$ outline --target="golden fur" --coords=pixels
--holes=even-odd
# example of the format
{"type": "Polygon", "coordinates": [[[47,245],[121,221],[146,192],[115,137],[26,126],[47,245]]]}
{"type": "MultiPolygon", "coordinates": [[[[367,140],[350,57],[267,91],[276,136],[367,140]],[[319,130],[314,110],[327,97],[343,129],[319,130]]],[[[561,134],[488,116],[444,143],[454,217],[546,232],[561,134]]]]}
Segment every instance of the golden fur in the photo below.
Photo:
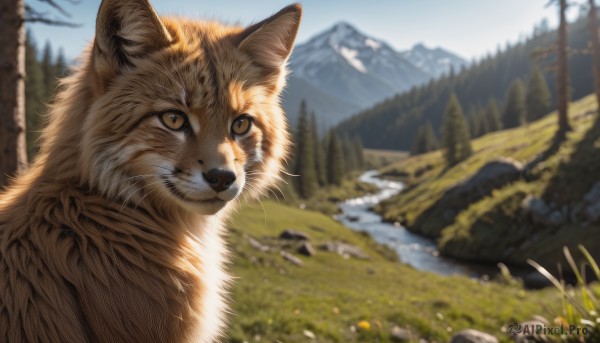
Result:
{"type": "Polygon", "coordinates": [[[159,18],[146,0],[104,0],[98,13],[95,41],[82,56],[80,67],[63,82],[48,116],[48,123],[42,135],[40,153],[28,171],[18,176],[0,198],[0,342],[213,342],[222,332],[226,307],[224,295],[229,278],[223,270],[226,252],[222,238],[222,221],[242,196],[256,197],[277,179],[288,144],[287,125],[278,99],[285,79],[285,68],[301,19],[300,5],[290,5],[273,16],[247,28],[175,18],[159,18]],[[216,191],[202,174],[214,168],[231,170],[237,176],[229,189],[216,191]],[[160,119],[163,113],[186,116],[186,130],[172,132],[160,119]],[[233,122],[242,114],[251,115],[254,124],[249,133],[238,136],[231,132],[233,122]]]}

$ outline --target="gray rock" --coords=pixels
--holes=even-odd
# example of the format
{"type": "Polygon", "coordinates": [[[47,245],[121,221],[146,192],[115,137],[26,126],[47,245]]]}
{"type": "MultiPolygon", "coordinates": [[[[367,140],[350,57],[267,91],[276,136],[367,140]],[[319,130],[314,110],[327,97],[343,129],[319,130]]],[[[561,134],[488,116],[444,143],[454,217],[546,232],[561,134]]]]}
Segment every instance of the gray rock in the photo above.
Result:
{"type": "Polygon", "coordinates": [[[507,158],[500,158],[489,162],[480,168],[474,175],[459,183],[449,188],[438,201],[416,219],[414,227],[434,225],[440,229],[452,223],[460,212],[466,209],[472,204],[492,194],[495,189],[499,189],[510,183],[519,179],[523,172],[523,167],[521,163],[507,158]]]}
{"type": "Polygon", "coordinates": [[[317,253],[309,242],[303,242],[299,248],[298,247],[297,252],[303,255],[308,256],[313,256],[317,253]]]}
{"type": "Polygon", "coordinates": [[[592,222],[597,222],[600,218],[600,182],[597,182],[592,188],[584,197],[584,209],[583,211],[586,218],[587,219],[592,222]]]}
{"type": "Polygon", "coordinates": [[[450,343],[498,343],[498,339],[492,335],[479,331],[471,329],[466,329],[456,333],[452,338],[450,343]]]}
{"type": "Polygon", "coordinates": [[[268,252],[271,250],[269,246],[263,244],[253,238],[249,237],[248,240],[249,244],[254,248],[262,252],[268,252]]]}
{"type": "Polygon", "coordinates": [[[309,236],[304,233],[290,229],[286,229],[280,234],[279,238],[283,240],[309,240],[309,236]]]}
{"type": "Polygon", "coordinates": [[[351,257],[359,259],[369,259],[370,257],[369,255],[363,252],[360,248],[350,244],[341,242],[337,242],[328,242],[323,244],[319,246],[319,249],[325,251],[334,252],[342,256],[347,257],[351,257]]]}
{"type": "Polygon", "coordinates": [[[487,163],[482,167],[471,177],[447,191],[446,196],[450,198],[461,196],[465,196],[478,199],[490,194],[492,190],[502,187],[508,183],[517,180],[521,175],[523,168],[520,162],[507,158],[500,158],[487,163]]]}
{"type": "Polygon", "coordinates": [[[597,183],[593,185],[591,189],[584,197],[584,201],[587,203],[596,203],[600,202],[600,182],[597,182],[597,183]]]}
{"type": "Polygon", "coordinates": [[[555,209],[546,203],[543,199],[530,195],[529,195],[521,202],[521,208],[527,213],[529,213],[534,223],[557,227],[565,224],[568,218],[565,211],[561,209],[555,209]]]}
{"type": "Polygon", "coordinates": [[[394,326],[390,331],[390,338],[395,342],[406,342],[410,341],[412,337],[412,333],[407,329],[398,327],[399,326],[394,326]]]}
{"type": "Polygon", "coordinates": [[[297,266],[303,266],[303,264],[302,260],[297,257],[296,257],[291,254],[284,251],[280,251],[280,254],[283,259],[297,266]]]}

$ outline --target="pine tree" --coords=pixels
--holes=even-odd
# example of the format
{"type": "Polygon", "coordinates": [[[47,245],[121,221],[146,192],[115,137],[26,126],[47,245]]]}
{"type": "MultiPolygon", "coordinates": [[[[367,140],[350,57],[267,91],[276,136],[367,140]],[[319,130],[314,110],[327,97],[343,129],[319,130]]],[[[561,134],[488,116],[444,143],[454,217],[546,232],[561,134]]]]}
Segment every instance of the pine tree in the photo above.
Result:
{"type": "Polygon", "coordinates": [[[25,64],[26,71],[25,88],[25,102],[26,128],[27,152],[30,161],[33,158],[35,150],[35,144],[39,136],[39,132],[41,124],[41,116],[44,111],[45,91],[43,81],[42,69],[40,64],[37,59],[37,48],[35,42],[32,37],[31,32],[27,31],[25,47],[26,49],[25,64]]]}
{"type": "Polygon", "coordinates": [[[424,129],[424,141],[425,151],[428,152],[436,150],[440,147],[438,142],[432,126],[431,122],[428,121],[425,126],[424,129]]]}
{"type": "Polygon", "coordinates": [[[301,103],[300,108],[299,120],[296,133],[296,143],[295,158],[296,160],[294,174],[299,175],[297,178],[297,191],[300,197],[306,199],[312,197],[318,188],[318,183],[315,165],[314,146],[314,142],[309,124],[309,120],[306,103],[303,99],[301,103]]]}
{"type": "Polygon", "coordinates": [[[353,171],[357,169],[357,160],[354,149],[352,141],[349,139],[348,135],[344,135],[341,141],[342,145],[342,149],[345,163],[345,171],[353,171]]]}
{"type": "Polygon", "coordinates": [[[51,45],[49,41],[47,41],[44,47],[41,67],[43,75],[43,83],[45,95],[45,100],[49,99],[53,95],[56,82],[56,70],[52,54],[52,49],[51,45]]]}
{"type": "Polygon", "coordinates": [[[490,132],[489,122],[488,121],[486,117],[486,111],[484,107],[479,103],[478,103],[476,107],[476,112],[479,119],[480,127],[480,136],[482,136],[490,132]]]}
{"type": "Polygon", "coordinates": [[[475,106],[471,106],[468,116],[469,120],[468,123],[471,137],[475,138],[480,136],[481,134],[481,125],[476,108],[475,106]]]}
{"type": "Polygon", "coordinates": [[[518,79],[512,83],[507,95],[507,99],[503,116],[503,128],[511,128],[518,127],[524,124],[526,119],[526,114],[525,97],[524,88],[522,82],[518,79]]]}
{"type": "Polygon", "coordinates": [[[488,132],[493,132],[498,131],[502,129],[502,123],[496,101],[492,98],[490,98],[487,107],[485,116],[488,127],[488,132]]]}
{"type": "Polygon", "coordinates": [[[425,137],[424,126],[420,126],[418,130],[410,150],[412,156],[417,155],[424,153],[425,153],[425,149],[424,145],[425,137]]]}
{"type": "Polygon", "coordinates": [[[311,112],[310,122],[311,126],[311,132],[313,139],[314,144],[313,148],[315,160],[315,165],[318,183],[322,186],[327,184],[327,179],[325,163],[325,154],[322,143],[319,139],[318,127],[316,121],[316,116],[315,112],[311,112]]]}
{"type": "Polygon", "coordinates": [[[569,122],[568,111],[568,104],[570,96],[569,91],[570,86],[568,66],[569,63],[567,35],[567,30],[568,22],[566,18],[566,12],[568,5],[566,0],[558,0],[559,6],[559,24],[557,44],[557,71],[556,75],[557,89],[557,107],[559,128],[556,134],[556,138],[559,140],[565,139],[566,133],[572,130],[572,128],[569,122]]]}
{"type": "Polygon", "coordinates": [[[597,13],[598,9],[595,3],[595,0],[589,0],[588,3],[589,8],[588,17],[588,22],[590,33],[590,42],[592,49],[592,62],[594,78],[595,92],[598,110],[600,114],[600,35],[598,27],[598,22],[597,13]]]}
{"type": "Polygon", "coordinates": [[[411,154],[416,155],[425,153],[436,150],[438,148],[438,144],[432,126],[430,122],[427,122],[425,125],[420,127],[417,133],[413,146],[411,150],[411,154]]]}
{"type": "Polygon", "coordinates": [[[543,73],[537,66],[532,71],[531,77],[528,85],[526,98],[527,112],[527,121],[534,121],[541,118],[551,110],[551,94],[543,73]]]}
{"type": "Polygon", "coordinates": [[[468,126],[460,104],[455,94],[451,94],[443,120],[442,133],[442,140],[445,151],[445,158],[449,166],[455,165],[469,157],[472,152],[468,126]]]}
{"type": "Polygon", "coordinates": [[[339,138],[333,131],[329,136],[329,142],[327,154],[327,173],[328,183],[332,185],[341,185],[343,180],[344,174],[344,158],[341,144],[339,138]]]}
{"type": "Polygon", "coordinates": [[[359,136],[355,136],[353,140],[353,146],[355,153],[357,163],[357,167],[362,170],[365,166],[364,152],[364,148],[361,140],[359,136]]]}
{"type": "Polygon", "coordinates": [[[61,78],[65,77],[67,73],[66,68],[67,68],[66,61],[64,56],[64,52],[62,48],[60,48],[57,57],[55,67],[55,77],[57,78],[61,78]]]}

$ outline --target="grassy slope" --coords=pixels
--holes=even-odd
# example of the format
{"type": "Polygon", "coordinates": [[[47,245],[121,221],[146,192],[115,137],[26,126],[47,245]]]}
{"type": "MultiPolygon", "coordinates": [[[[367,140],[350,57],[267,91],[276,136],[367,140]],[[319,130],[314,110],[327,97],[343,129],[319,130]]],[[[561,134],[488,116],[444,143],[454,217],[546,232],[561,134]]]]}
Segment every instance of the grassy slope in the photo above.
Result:
{"type": "Polygon", "coordinates": [[[490,332],[508,342],[499,329],[514,320],[528,319],[532,314],[544,314],[545,304],[560,304],[556,291],[529,292],[495,283],[482,283],[462,277],[443,277],[415,270],[398,262],[393,262],[377,252],[377,245],[363,235],[350,231],[323,214],[301,210],[266,200],[262,205],[243,208],[230,224],[232,234],[227,238],[234,252],[232,274],[237,277],[232,294],[234,314],[228,336],[230,342],[272,342],[276,340],[283,342],[296,342],[311,341],[303,335],[304,329],[315,333],[318,342],[389,342],[389,329],[395,325],[408,328],[415,333],[415,341],[422,337],[439,342],[447,341],[453,332],[468,327],[490,332]],[[315,257],[302,257],[305,266],[299,268],[283,260],[277,252],[260,252],[249,245],[247,237],[251,237],[266,242],[272,241],[283,229],[290,227],[310,235],[313,247],[324,241],[339,240],[355,244],[372,256],[371,260],[345,259],[335,254],[319,251],[315,257]],[[354,333],[349,328],[362,320],[370,321],[371,330],[354,333]]]}
{"type": "Polygon", "coordinates": [[[384,215],[386,220],[403,222],[411,229],[433,237],[441,237],[440,243],[442,251],[457,257],[492,261],[500,259],[519,264],[529,257],[549,262],[562,256],[561,245],[573,245],[584,241],[590,250],[600,252],[600,230],[592,228],[566,227],[555,229],[533,227],[520,212],[520,203],[528,193],[559,204],[580,200],[593,183],[600,179],[597,174],[600,162],[599,146],[596,141],[598,130],[590,130],[595,120],[595,115],[584,115],[595,110],[595,97],[589,96],[571,104],[570,111],[574,130],[559,150],[534,168],[531,182],[518,181],[474,204],[460,214],[452,225],[448,226],[437,218],[427,218],[427,225],[420,227],[411,227],[421,215],[441,197],[445,190],[471,176],[484,164],[498,157],[509,157],[526,164],[551,146],[553,136],[556,130],[556,112],[525,127],[493,133],[473,141],[475,154],[466,161],[446,171],[440,151],[410,158],[385,168],[383,172],[391,176],[398,175],[407,182],[409,189],[398,196],[383,203],[376,209],[384,215]]]}

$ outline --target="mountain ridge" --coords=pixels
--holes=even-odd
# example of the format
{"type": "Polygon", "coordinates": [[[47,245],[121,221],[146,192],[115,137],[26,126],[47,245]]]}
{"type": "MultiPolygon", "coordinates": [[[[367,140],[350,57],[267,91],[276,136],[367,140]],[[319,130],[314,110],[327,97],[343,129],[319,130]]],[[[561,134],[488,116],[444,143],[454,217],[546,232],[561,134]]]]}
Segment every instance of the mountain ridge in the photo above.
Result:
{"type": "Polygon", "coordinates": [[[413,87],[424,83],[448,71],[451,63],[466,65],[467,61],[441,48],[431,49],[421,45],[419,54],[398,51],[383,40],[363,33],[348,22],[341,21],[312,37],[307,41],[296,46],[289,62],[292,80],[289,92],[284,95],[284,107],[290,115],[289,120],[294,121],[301,98],[306,98],[309,108],[313,109],[326,128],[334,125],[358,112],[399,93],[405,92],[413,87]],[[409,60],[413,55],[426,68],[422,69],[409,60]],[[331,99],[328,104],[323,101],[327,98],[331,99]]]}

